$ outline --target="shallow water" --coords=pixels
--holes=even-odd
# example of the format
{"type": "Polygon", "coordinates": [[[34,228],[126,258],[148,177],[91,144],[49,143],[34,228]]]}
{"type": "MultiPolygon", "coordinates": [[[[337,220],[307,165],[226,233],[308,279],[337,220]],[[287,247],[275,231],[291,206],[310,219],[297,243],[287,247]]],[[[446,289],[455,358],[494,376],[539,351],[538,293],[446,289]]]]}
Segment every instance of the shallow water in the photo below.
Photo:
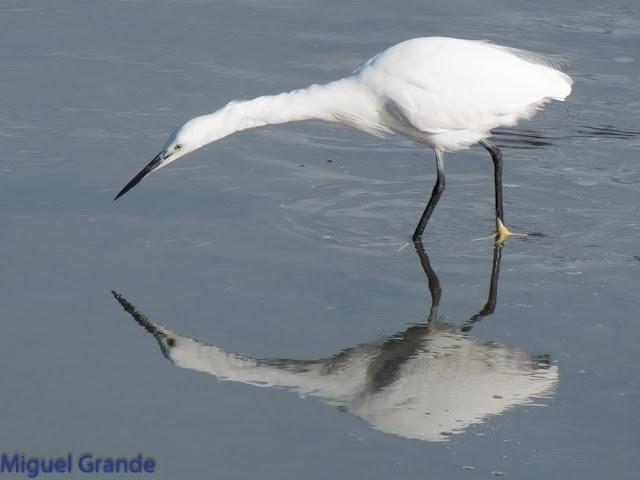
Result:
{"type": "Polygon", "coordinates": [[[152,455],[158,463],[158,478],[489,478],[503,473],[512,478],[638,478],[640,436],[638,284],[640,277],[640,56],[640,9],[635,2],[433,2],[357,2],[61,1],[53,3],[0,1],[0,148],[1,290],[4,327],[0,342],[0,378],[3,386],[0,441],[5,452],[44,456],[89,452],[104,456],[152,455]],[[540,234],[508,241],[502,250],[495,311],[472,324],[468,323],[486,304],[495,263],[491,242],[474,240],[492,232],[491,164],[487,153],[479,147],[446,156],[448,190],[430,222],[423,260],[407,243],[434,180],[432,153],[401,139],[385,141],[332,125],[306,123],[243,132],[202,150],[151,177],[115,204],[110,199],[153,156],[167,133],[187,117],[210,111],[229,101],[331,80],[347,73],[364,58],[400,40],[424,34],[475,38],[572,57],[573,95],[513,130],[497,132],[495,142],[505,147],[505,215],[513,230],[540,234]],[[159,344],[122,310],[111,289],[152,323],[171,330],[175,345],[159,344]],[[432,309],[433,277],[438,279],[442,295],[436,312],[432,309]],[[188,347],[189,337],[210,346],[188,347]]]}

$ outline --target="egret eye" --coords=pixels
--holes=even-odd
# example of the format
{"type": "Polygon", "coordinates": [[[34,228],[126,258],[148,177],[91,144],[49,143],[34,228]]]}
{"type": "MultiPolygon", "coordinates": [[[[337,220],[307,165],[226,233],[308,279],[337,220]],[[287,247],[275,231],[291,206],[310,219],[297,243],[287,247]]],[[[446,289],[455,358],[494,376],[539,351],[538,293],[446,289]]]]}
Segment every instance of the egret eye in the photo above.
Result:
{"type": "Polygon", "coordinates": [[[179,151],[182,147],[182,145],[180,144],[176,144],[174,148],[175,151],[179,151]]]}

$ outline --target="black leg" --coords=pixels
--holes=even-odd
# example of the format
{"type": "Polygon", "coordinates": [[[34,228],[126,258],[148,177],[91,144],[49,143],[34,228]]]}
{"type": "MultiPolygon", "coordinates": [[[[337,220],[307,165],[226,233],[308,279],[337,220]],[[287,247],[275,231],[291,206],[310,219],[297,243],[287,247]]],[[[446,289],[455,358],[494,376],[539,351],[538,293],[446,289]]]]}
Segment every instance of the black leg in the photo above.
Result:
{"type": "Polygon", "coordinates": [[[491,155],[493,161],[494,167],[495,198],[495,204],[496,218],[500,220],[504,225],[504,216],[502,190],[502,153],[498,147],[483,139],[480,143],[491,155]]]}
{"type": "Polygon", "coordinates": [[[421,240],[423,232],[433,211],[435,208],[445,189],[444,161],[442,152],[436,150],[436,156],[437,178],[431,196],[412,237],[414,242],[421,240]]]}

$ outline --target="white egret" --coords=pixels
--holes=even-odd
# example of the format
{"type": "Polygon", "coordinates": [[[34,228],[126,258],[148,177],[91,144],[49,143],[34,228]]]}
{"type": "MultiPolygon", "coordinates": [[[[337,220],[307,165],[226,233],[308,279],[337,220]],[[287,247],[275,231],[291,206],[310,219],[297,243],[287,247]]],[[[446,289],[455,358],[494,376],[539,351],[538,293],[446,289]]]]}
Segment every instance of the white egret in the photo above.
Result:
{"type": "Polygon", "coordinates": [[[116,199],[123,195],[148,174],[195,150],[238,131],[267,125],[314,119],[343,124],[377,136],[402,135],[434,149],[436,156],[437,179],[430,198],[413,235],[413,241],[419,240],[436,205],[445,190],[444,153],[463,149],[479,142],[491,155],[494,167],[496,228],[499,242],[511,233],[504,225],[502,190],[502,155],[499,149],[487,140],[493,128],[514,126],[520,119],[528,119],[549,100],[564,100],[571,92],[572,78],[556,69],[560,58],[492,44],[488,42],[439,37],[414,38],[393,46],[369,59],[345,78],[325,84],[245,101],[235,101],[212,113],[191,119],[172,133],[165,142],[160,153],[117,194],[116,199]]]}

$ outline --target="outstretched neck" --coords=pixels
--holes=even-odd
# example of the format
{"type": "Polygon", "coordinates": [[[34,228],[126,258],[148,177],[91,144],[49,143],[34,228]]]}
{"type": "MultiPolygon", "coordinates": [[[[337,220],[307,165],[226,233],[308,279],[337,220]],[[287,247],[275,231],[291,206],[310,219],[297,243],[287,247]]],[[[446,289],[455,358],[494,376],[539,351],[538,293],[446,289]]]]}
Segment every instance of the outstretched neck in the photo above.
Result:
{"type": "Polygon", "coordinates": [[[319,120],[349,124],[349,118],[367,116],[364,112],[367,108],[368,102],[365,94],[352,76],[323,85],[313,85],[307,88],[292,91],[276,95],[264,96],[245,101],[234,101],[214,113],[201,117],[208,125],[208,134],[207,143],[220,139],[238,131],[268,125],[305,120],[319,120]]]}

